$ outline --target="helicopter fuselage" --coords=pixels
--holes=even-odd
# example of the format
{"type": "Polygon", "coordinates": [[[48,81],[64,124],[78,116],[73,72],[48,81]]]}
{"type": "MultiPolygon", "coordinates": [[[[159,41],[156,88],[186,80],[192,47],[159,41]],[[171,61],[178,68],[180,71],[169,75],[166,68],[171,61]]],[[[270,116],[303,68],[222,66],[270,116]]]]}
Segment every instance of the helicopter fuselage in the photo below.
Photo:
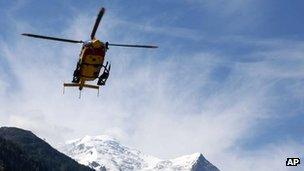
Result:
{"type": "Polygon", "coordinates": [[[82,89],[86,81],[93,81],[97,78],[99,77],[100,71],[103,66],[104,61],[106,52],[106,47],[104,43],[103,43],[99,40],[96,39],[91,41],[84,43],[80,54],[78,63],[77,64],[76,69],[74,72],[73,82],[80,84],[79,88],[82,89]]]}

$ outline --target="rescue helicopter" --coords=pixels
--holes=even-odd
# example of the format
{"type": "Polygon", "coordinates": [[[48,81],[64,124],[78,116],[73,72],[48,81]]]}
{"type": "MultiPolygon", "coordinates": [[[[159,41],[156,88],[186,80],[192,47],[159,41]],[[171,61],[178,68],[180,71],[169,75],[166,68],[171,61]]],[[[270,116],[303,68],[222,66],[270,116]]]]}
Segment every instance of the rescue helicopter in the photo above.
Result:
{"type": "Polygon", "coordinates": [[[106,53],[110,46],[126,47],[145,48],[157,48],[157,46],[149,45],[120,44],[115,44],[107,42],[103,42],[95,37],[99,24],[105,12],[105,8],[101,8],[97,17],[93,28],[90,36],[90,40],[86,41],[78,40],[74,40],[62,38],[53,37],[41,35],[27,33],[23,33],[21,35],[35,38],[51,40],[71,43],[82,44],[82,47],[76,67],[76,68],[73,74],[73,78],[71,83],[63,83],[64,88],[67,87],[78,87],[80,91],[84,88],[90,88],[99,90],[99,86],[104,86],[108,78],[110,73],[111,65],[108,61],[104,64],[105,58],[106,53]],[[98,78],[97,85],[86,84],[87,81],[93,81],[98,78]],[[103,72],[100,74],[101,70],[103,72]]]}

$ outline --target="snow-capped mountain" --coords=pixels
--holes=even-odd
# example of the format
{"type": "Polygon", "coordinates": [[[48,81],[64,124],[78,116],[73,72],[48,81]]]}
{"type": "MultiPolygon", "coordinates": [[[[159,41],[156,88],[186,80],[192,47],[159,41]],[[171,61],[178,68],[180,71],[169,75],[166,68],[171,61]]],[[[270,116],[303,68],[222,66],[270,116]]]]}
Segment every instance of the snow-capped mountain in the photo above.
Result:
{"type": "Polygon", "coordinates": [[[105,135],[90,137],[92,136],[85,136],[84,138],[70,141],[66,142],[66,143],[61,149],[62,152],[74,159],[80,163],[91,167],[98,171],[128,171],[139,170],[143,171],[152,170],[164,170],[187,171],[218,171],[218,169],[203,157],[203,155],[199,153],[195,153],[191,155],[183,156],[175,159],[169,160],[164,160],[148,155],[144,154],[138,150],[132,149],[122,145],[115,139],[105,135]]]}

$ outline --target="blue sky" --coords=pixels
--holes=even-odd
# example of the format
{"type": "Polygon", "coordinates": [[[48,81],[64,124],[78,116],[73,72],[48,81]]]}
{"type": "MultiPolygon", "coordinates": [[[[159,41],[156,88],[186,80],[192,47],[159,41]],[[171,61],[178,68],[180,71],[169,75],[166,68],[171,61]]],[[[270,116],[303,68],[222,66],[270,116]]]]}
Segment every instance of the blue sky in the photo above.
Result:
{"type": "Polygon", "coordinates": [[[66,140],[90,134],[110,134],[117,137],[123,142],[151,154],[164,158],[173,157],[199,151],[221,168],[227,170],[260,168],[260,170],[268,169],[251,160],[267,163],[273,166],[274,170],[285,170],[284,159],[290,155],[303,155],[304,107],[304,56],[303,30],[304,26],[302,19],[304,2],[299,0],[288,1],[280,0],[195,0],[175,1],[171,0],[139,1],[81,1],[69,0],[61,1],[5,0],[0,2],[0,79],[1,125],[19,126],[30,129],[39,135],[45,137],[55,146],[66,140]],[[85,90],[83,99],[77,100],[77,90],[69,90],[65,96],[61,95],[62,81],[70,81],[80,47],[76,45],[44,41],[21,37],[19,33],[28,32],[84,40],[88,39],[98,10],[103,5],[107,11],[101,23],[97,36],[102,40],[118,43],[130,43],[157,44],[160,48],[155,50],[111,48],[107,56],[113,66],[109,83],[102,91],[100,99],[95,97],[95,92],[85,90]],[[242,161],[239,168],[232,163],[237,161],[242,161]]]}

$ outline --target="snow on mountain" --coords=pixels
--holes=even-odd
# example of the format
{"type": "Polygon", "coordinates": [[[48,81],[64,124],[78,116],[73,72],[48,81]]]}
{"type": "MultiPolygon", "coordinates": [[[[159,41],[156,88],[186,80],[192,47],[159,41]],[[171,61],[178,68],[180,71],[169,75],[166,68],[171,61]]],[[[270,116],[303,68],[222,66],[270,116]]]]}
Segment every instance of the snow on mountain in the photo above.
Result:
{"type": "Polygon", "coordinates": [[[132,149],[122,145],[115,139],[105,135],[101,135],[99,136],[85,136],[84,138],[70,141],[66,142],[66,143],[61,149],[62,152],[74,159],[80,163],[91,167],[98,171],[128,171],[139,170],[143,171],[154,170],[164,170],[187,171],[218,171],[218,169],[205,159],[202,154],[198,153],[193,154],[180,157],[175,159],[169,160],[162,160],[152,156],[144,154],[138,150],[132,149]]]}

